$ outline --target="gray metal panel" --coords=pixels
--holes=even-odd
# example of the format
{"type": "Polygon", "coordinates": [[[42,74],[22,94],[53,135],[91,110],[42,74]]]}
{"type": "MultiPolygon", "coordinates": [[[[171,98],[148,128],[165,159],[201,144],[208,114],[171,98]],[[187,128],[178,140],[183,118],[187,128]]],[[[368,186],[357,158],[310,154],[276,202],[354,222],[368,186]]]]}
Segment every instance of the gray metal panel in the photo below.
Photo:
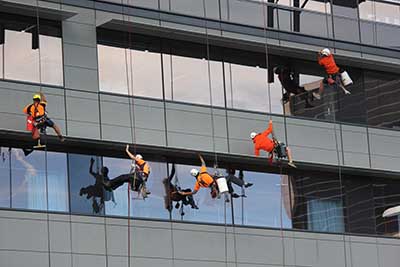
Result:
{"type": "Polygon", "coordinates": [[[50,251],[55,252],[59,252],[70,253],[71,251],[70,225],[68,222],[67,222],[50,221],[49,230],[50,228],[50,251]]]}
{"type": "Polygon", "coordinates": [[[25,250],[40,251],[44,252],[48,250],[47,237],[47,226],[45,221],[25,220],[0,218],[0,249],[14,249],[25,250]]]}
{"type": "Polygon", "coordinates": [[[351,258],[352,266],[355,267],[374,267],[379,266],[378,259],[378,254],[377,245],[374,243],[365,243],[351,242],[351,258]]]}
{"type": "Polygon", "coordinates": [[[82,68],[78,67],[64,66],[64,73],[65,87],[68,88],[80,90],[91,91],[97,92],[99,90],[98,75],[97,70],[91,69],[82,68]]]}
{"type": "Polygon", "coordinates": [[[95,28],[93,23],[93,25],[88,25],[79,23],[65,21],[62,23],[63,35],[63,42],[65,43],[74,44],[92,47],[96,47],[97,45],[96,34],[96,28],[95,28]]]}
{"type": "MultiPolygon", "coordinates": [[[[224,234],[222,233],[180,230],[174,230],[173,237],[174,235],[174,247],[175,257],[180,259],[195,260],[202,260],[206,259],[212,261],[225,261],[225,241],[224,234]],[[190,244],[190,246],[188,246],[187,240],[194,240],[190,244]],[[203,253],[199,253],[200,250],[203,253]]],[[[195,227],[192,228],[195,230],[195,227]]]]}
{"type": "Polygon", "coordinates": [[[132,112],[132,106],[129,105],[129,100],[125,97],[114,96],[101,94],[100,97],[101,102],[100,105],[101,117],[101,121],[102,125],[106,124],[107,125],[113,125],[127,127],[131,127],[131,117],[130,113],[132,112]]]}
{"type": "MultiPolygon", "coordinates": [[[[107,259],[107,267],[127,267],[128,265],[128,257],[109,256],[108,256],[107,259]]],[[[135,262],[134,266],[138,266],[135,262]]]]}
{"type": "Polygon", "coordinates": [[[78,13],[65,21],[72,22],[74,22],[92,25],[94,25],[95,21],[95,10],[93,9],[82,8],[66,5],[62,5],[62,10],[78,13]]]}
{"type": "MultiPolygon", "coordinates": [[[[339,143],[340,141],[340,134],[335,137],[334,124],[323,122],[312,121],[288,118],[287,121],[288,144],[292,150],[294,159],[309,162],[338,165],[338,157],[336,143],[336,137],[339,143]]],[[[341,145],[340,143],[338,147],[340,149],[341,145]]],[[[337,125],[337,131],[339,128],[337,125]]]]}
{"type": "Polygon", "coordinates": [[[72,223],[72,245],[73,253],[101,254],[105,254],[106,249],[105,248],[105,229],[104,225],[97,224],[79,223],[72,223]]]}
{"type": "Polygon", "coordinates": [[[1,266],[8,267],[19,267],[23,266],[36,267],[49,267],[48,254],[46,253],[33,252],[11,251],[0,251],[0,260],[1,266]]]}
{"type": "MultiPolygon", "coordinates": [[[[144,129],[139,129],[137,127],[135,131],[136,137],[135,141],[140,144],[144,144],[158,146],[165,146],[166,144],[165,132],[164,131],[144,129]]],[[[132,142],[132,141],[133,140],[129,141],[132,142]]]]}
{"type": "Polygon", "coordinates": [[[106,256],[94,255],[80,255],[74,254],[73,257],[73,265],[71,266],[78,267],[106,267],[106,256]]]}
{"type": "Polygon", "coordinates": [[[316,266],[317,262],[317,241],[312,239],[303,239],[297,238],[293,241],[295,242],[296,260],[295,258],[296,264],[296,265],[303,266],[316,266]]]}
{"type": "Polygon", "coordinates": [[[318,240],[317,243],[317,264],[314,266],[323,267],[329,267],[346,266],[345,262],[344,247],[344,242],[318,240]]]}
{"type": "Polygon", "coordinates": [[[128,237],[127,232],[128,228],[126,226],[114,225],[107,225],[106,232],[107,230],[107,249],[108,255],[117,256],[127,256],[128,254],[127,243],[128,245],[128,237]]]}
{"type": "Polygon", "coordinates": [[[101,132],[102,140],[106,140],[119,142],[123,142],[132,143],[133,138],[132,137],[132,129],[127,127],[123,127],[114,125],[110,125],[102,123],[101,128],[101,132]]]}
{"type": "Polygon", "coordinates": [[[50,257],[51,267],[53,266],[58,267],[71,267],[72,265],[72,259],[71,254],[57,253],[51,253],[50,257]]]}
{"type": "Polygon", "coordinates": [[[379,266],[382,267],[398,267],[400,262],[400,245],[395,246],[389,245],[380,245],[378,246],[379,254],[379,266]]]}
{"type": "Polygon", "coordinates": [[[350,166],[359,167],[369,168],[369,155],[368,140],[367,131],[365,127],[358,127],[354,126],[342,125],[341,129],[342,129],[342,137],[344,156],[344,165],[350,166]]]}
{"type": "MultiPolygon", "coordinates": [[[[136,257],[159,258],[172,258],[172,252],[171,243],[172,245],[171,233],[169,229],[163,229],[147,227],[131,227],[131,250],[130,255],[136,257]]],[[[185,245],[187,248],[187,243],[185,245]]],[[[174,236],[175,239],[175,233],[174,236]]]]}
{"type": "Polygon", "coordinates": [[[400,159],[400,153],[399,155],[400,147],[400,132],[387,130],[370,128],[369,131],[369,140],[370,144],[371,158],[372,168],[385,169],[395,171],[400,171],[400,166],[398,163],[400,159]]]}
{"type": "Polygon", "coordinates": [[[92,93],[88,93],[73,91],[68,90],[66,96],[66,101],[67,119],[69,120],[85,122],[94,123],[99,123],[99,107],[98,98],[97,94],[92,93]]]}
{"type": "Polygon", "coordinates": [[[97,48],[95,47],[91,47],[85,46],[66,43],[63,44],[63,45],[65,57],[64,58],[64,64],[70,66],[86,68],[93,69],[97,70],[98,66],[97,57],[97,48]]]}

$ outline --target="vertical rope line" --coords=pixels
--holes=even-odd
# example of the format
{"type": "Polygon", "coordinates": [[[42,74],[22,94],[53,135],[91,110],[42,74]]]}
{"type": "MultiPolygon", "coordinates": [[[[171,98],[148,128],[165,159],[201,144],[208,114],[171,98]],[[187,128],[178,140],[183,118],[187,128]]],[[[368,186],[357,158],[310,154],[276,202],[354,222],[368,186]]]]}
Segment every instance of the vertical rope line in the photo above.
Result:
{"type": "MultiPolygon", "coordinates": [[[[338,174],[340,190],[340,198],[342,205],[343,218],[342,218],[344,221],[344,209],[343,188],[341,170],[340,154],[339,149],[338,139],[336,125],[336,113],[335,106],[332,112],[333,112],[333,127],[335,139],[336,152],[337,156],[338,168],[338,174]]],[[[329,22],[327,4],[330,1],[325,1],[325,12],[326,20],[327,32],[328,40],[330,39],[329,36],[329,22]]],[[[347,267],[347,259],[346,244],[345,233],[342,233],[343,238],[345,265],[347,267]]],[[[332,31],[332,38],[334,38],[334,22],[333,5],[331,2],[331,9],[332,31]]],[[[335,93],[337,94],[337,101],[339,101],[338,97],[339,91],[337,84],[335,84],[336,89],[335,93]]],[[[340,130],[341,132],[341,127],[340,130]]]]}
{"type": "Polygon", "coordinates": [[[270,85],[268,81],[268,74],[269,62],[268,47],[267,28],[266,20],[267,20],[266,14],[266,10],[265,9],[269,6],[265,3],[266,2],[262,3],[263,11],[263,22],[264,26],[263,30],[265,42],[265,53],[266,73],[266,79],[268,94],[269,115],[269,118],[272,119],[272,113],[271,96],[270,85]]]}
{"type": "MultiPolygon", "coordinates": [[[[48,174],[48,170],[47,143],[47,136],[45,139],[45,149],[44,154],[45,168],[45,187],[46,201],[46,205],[47,213],[46,211],[47,227],[47,236],[48,256],[48,261],[49,267],[51,267],[51,254],[50,231],[50,226],[49,203],[49,195],[48,174]]],[[[41,57],[40,34],[40,23],[39,6],[39,2],[40,1],[36,0],[36,33],[34,30],[32,33],[32,39],[37,37],[38,39],[38,55],[39,79],[40,93],[42,93],[42,70],[41,57]],[[37,36],[33,36],[36,34],[37,32],[37,36]]],[[[40,136],[39,139],[40,141],[40,136]]]]}

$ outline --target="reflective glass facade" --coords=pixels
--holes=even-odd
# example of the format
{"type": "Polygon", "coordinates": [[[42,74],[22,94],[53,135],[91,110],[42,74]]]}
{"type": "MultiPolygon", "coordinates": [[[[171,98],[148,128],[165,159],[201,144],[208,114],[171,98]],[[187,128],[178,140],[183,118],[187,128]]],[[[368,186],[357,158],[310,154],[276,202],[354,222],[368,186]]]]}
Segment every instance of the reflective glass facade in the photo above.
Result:
{"type": "MultiPolygon", "coordinates": [[[[170,215],[165,206],[166,193],[163,180],[171,170],[172,165],[165,162],[148,161],[151,167],[151,173],[147,186],[151,194],[146,200],[136,192],[129,190],[127,182],[114,190],[107,190],[102,181],[95,177],[105,165],[109,170],[108,179],[113,179],[120,175],[130,173],[131,161],[126,159],[79,154],[47,152],[36,151],[25,157],[21,148],[2,148],[1,178],[2,188],[0,202],[3,208],[68,212],[78,214],[143,218],[167,220],[171,219],[181,221],[241,225],[290,229],[298,229],[317,232],[370,234],[397,236],[399,222],[397,217],[382,218],[381,214],[388,208],[397,205],[400,201],[400,181],[378,177],[360,176],[330,172],[319,172],[301,171],[292,175],[242,170],[244,181],[254,184],[248,188],[233,185],[233,190],[242,198],[232,199],[227,203],[222,199],[211,199],[209,189],[202,189],[193,197],[199,209],[193,209],[189,206],[175,207],[175,201],[170,215]],[[90,158],[94,159],[93,174],[90,173],[90,158]]],[[[176,164],[176,174],[171,181],[173,185],[178,185],[182,190],[193,188],[194,180],[190,175],[190,170],[199,166],[176,164]]],[[[226,174],[225,166],[220,166],[219,173],[226,174]]],[[[234,175],[239,176],[239,170],[234,175]]]]}

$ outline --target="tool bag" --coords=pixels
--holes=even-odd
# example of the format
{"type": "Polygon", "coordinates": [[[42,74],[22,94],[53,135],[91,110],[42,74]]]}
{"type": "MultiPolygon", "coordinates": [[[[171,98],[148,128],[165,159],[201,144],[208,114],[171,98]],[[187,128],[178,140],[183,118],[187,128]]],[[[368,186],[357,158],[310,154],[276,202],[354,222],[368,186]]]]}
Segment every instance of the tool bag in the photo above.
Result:
{"type": "Polygon", "coordinates": [[[353,84],[353,82],[347,71],[343,71],[341,74],[340,72],[341,80],[344,86],[348,86],[352,84],[353,84]]]}

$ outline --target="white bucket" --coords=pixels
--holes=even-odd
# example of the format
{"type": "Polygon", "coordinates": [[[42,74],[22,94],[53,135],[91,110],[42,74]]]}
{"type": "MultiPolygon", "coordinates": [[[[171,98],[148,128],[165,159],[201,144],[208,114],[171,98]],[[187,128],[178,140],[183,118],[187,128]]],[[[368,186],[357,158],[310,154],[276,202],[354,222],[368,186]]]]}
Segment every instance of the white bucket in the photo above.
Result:
{"type": "Polygon", "coordinates": [[[346,72],[348,71],[343,71],[345,72],[340,73],[342,82],[344,86],[347,86],[353,84],[353,82],[348,73],[346,72]]]}
{"type": "Polygon", "coordinates": [[[221,177],[216,180],[218,187],[220,195],[221,194],[228,192],[229,192],[229,191],[226,179],[225,177],[221,177]]]}

